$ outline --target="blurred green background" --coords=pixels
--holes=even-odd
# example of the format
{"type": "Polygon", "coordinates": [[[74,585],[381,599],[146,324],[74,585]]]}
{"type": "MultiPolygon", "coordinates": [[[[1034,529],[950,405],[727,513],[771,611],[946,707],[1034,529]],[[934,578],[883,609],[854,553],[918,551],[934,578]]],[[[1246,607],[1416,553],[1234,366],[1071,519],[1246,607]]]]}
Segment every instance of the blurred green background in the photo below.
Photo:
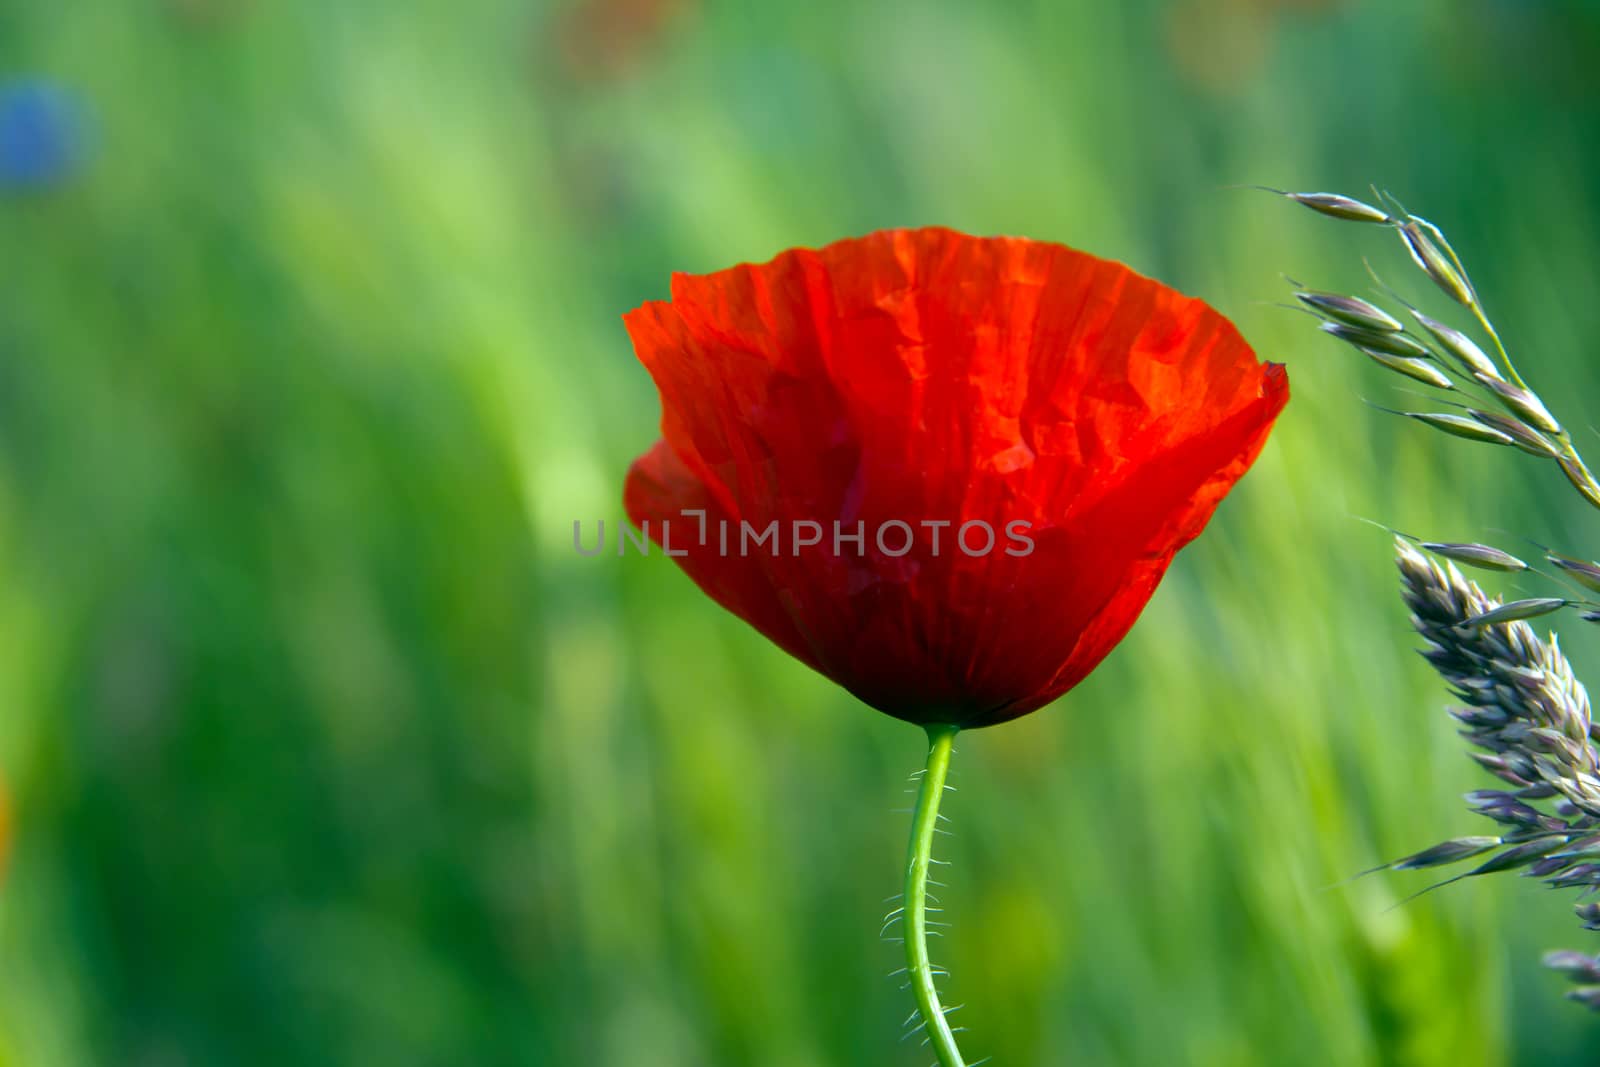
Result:
{"type": "MultiPolygon", "coordinates": [[[[1295,397],[1256,468],[1177,564],[1129,640],[1059,706],[959,743],[943,961],[969,1055],[1004,1065],[1594,1064],[1600,1030],[1536,961],[1546,947],[1588,947],[1564,896],[1507,875],[1392,906],[1427,877],[1387,874],[1326,888],[1375,863],[1486,826],[1458,798],[1490,781],[1467,761],[1400,609],[1385,536],[1356,515],[1440,538],[1542,541],[1594,553],[1593,518],[1551,467],[1395,422],[1359,401],[1404,402],[1387,380],[1283,309],[1282,270],[1315,286],[1364,291],[1363,257],[1419,298],[1435,298],[1386,233],[1331,222],[1233,182],[1358,192],[1377,180],[1448,231],[1530,379],[1571,424],[1600,407],[1600,214],[1600,10],[1586,0],[1048,2],[623,0],[398,4],[361,0],[2,0],[0,15],[0,766],[17,826],[0,902],[0,1062],[4,1067],[266,1065],[921,1065],[930,1057],[899,1037],[898,947],[876,939],[906,838],[904,779],[923,756],[919,732],[867,710],[723,614],[662,558],[582,559],[571,550],[572,520],[618,519],[625,465],[656,438],[657,401],[618,320],[680,270],[704,271],[883,226],[932,223],[1060,240],[1127,262],[1218,305],[1267,357],[1289,362],[1295,397]]],[[[1571,632],[1579,670],[1600,678],[1600,646],[1571,632]]]]}

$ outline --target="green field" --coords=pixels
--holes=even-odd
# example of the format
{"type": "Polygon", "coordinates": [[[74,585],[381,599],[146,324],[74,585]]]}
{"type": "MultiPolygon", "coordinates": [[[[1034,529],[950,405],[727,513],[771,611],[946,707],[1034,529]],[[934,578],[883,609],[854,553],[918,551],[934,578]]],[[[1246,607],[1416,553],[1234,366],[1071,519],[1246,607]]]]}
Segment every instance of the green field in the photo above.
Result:
{"type": "MultiPolygon", "coordinates": [[[[1127,263],[1218,306],[1266,358],[1288,363],[1294,395],[1260,461],[1175,566],[1131,636],[1084,685],[1044,712],[959,739],[942,961],[968,1053],[1004,1067],[1579,1066],[1600,1061],[1600,1023],[1537,960],[1548,947],[1599,949],[1562,895],[1510,875],[1457,885],[1395,908],[1427,874],[1349,875],[1451,836],[1489,831],[1459,797],[1492,781],[1469,762],[1405,621],[1382,521],[1429,537],[1600,552],[1593,515],[1549,466],[1394,420],[1366,405],[1416,402],[1281,303],[1287,274],[1320,288],[1366,291],[1362,257],[1442,316],[1450,310],[1385,232],[1335,223],[1238,183],[1359,193],[1378,181],[1448,231],[1524,372],[1587,444],[1600,399],[1599,9],[1585,0],[755,3],[629,0],[379,3],[374,0],[0,0],[0,82],[44,83],[74,99],[82,154],[45,186],[0,175],[0,778],[12,796],[17,832],[0,898],[0,1067],[303,1065],[631,1067],[920,1067],[931,1057],[897,1038],[910,1003],[878,924],[901,873],[906,779],[925,751],[919,731],[868,710],[718,609],[660,556],[586,559],[572,551],[572,520],[616,522],[626,465],[657,438],[658,401],[619,320],[678,271],[705,271],[886,226],[934,224],[1062,241],[1127,263]]],[[[1578,671],[1600,681],[1600,643],[1562,617],[1578,671]]]]}

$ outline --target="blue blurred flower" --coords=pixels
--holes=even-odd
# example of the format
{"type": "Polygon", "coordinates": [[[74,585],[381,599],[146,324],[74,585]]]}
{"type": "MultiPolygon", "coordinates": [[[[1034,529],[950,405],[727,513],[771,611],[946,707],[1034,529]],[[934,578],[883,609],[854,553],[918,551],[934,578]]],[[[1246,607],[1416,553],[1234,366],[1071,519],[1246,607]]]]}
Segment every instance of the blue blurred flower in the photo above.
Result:
{"type": "Polygon", "coordinates": [[[82,107],[76,96],[66,89],[45,80],[29,79],[0,85],[0,189],[42,188],[60,183],[74,172],[82,162],[85,154],[85,136],[82,107]]]}

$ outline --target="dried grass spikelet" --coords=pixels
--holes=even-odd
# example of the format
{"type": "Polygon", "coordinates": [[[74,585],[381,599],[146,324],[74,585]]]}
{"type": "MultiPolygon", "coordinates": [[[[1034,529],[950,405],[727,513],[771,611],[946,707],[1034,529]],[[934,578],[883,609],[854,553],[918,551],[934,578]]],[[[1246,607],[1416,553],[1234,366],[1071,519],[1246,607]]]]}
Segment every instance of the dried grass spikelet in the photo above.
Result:
{"type": "Polygon", "coordinates": [[[1506,606],[1464,577],[1452,562],[1437,562],[1405,540],[1396,539],[1396,560],[1413,626],[1429,645],[1422,655],[1469,706],[1454,713],[1467,727],[1467,741],[1492,755],[1474,757],[1506,781],[1523,790],[1543,782],[1588,814],[1600,819],[1600,758],[1591,744],[1591,716],[1588,695],[1554,638],[1542,641],[1525,621],[1475,622],[1506,606]]]}
{"type": "MultiPolygon", "coordinates": [[[[1472,757],[1511,788],[1475,791],[1466,797],[1474,811],[1500,824],[1500,835],[1454,838],[1389,865],[1396,870],[1443,866],[1492,852],[1496,854],[1459,878],[1517,869],[1554,887],[1600,891],[1600,754],[1587,691],[1573,672],[1554,635],[1543,641],[1525,621],[1494,618],[1507,607],[1464,577],[1451,561],[1439,562],[1402,539],[1396,539],[1396,559],[1413,626],[1428,644],[1422,654],[1464,703],[1451,711],[1475,751],[1472,757]]],[[[1544,962],[1580,983],[1568,996],[1600,1011],[1600,959],[1573,952],[1548,954],[1544,962]]],[[[1591,903],[1578,906],[1579,915],[1590,928],[1600,928],[1600,908],[1591,903]]]]}

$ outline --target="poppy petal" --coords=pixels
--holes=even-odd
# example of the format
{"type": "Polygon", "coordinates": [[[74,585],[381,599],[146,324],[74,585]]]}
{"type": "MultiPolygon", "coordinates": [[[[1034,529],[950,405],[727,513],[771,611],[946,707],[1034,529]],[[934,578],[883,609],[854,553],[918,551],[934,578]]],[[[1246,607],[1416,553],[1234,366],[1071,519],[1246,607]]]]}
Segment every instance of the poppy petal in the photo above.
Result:
{"type": "Polygon", "coordinates": [[[1220,500],[1254,460],[1288,394],[1283,368],[1259,363],[1232,325],[1211,309],[1121,265],[1058,245],[1013,238],[978,238],[938,228],[886,231],[704,276],[675,275],[671,302],[650,302],[625,317],[633,344],[662,393],[664,441],[634,467],[627,490],[630,516],[663,520],[687,501],[732,522],[781,531],[779,551],[738,558],[697,545],[678,561],[715,599],[874,707],[910,721],[986,725],[1042,706],[1079,682],[1127,632],[1177,551],[1200,532],[1220,500]],[[897,522],[918,536],[909,552],[888,551],[874,534],[897,522]],[[822,526],[821,545],[790,546],[796,522],[822,526]],[[1032,550],[1004,534],[1020,523],[1032,550]]]}

